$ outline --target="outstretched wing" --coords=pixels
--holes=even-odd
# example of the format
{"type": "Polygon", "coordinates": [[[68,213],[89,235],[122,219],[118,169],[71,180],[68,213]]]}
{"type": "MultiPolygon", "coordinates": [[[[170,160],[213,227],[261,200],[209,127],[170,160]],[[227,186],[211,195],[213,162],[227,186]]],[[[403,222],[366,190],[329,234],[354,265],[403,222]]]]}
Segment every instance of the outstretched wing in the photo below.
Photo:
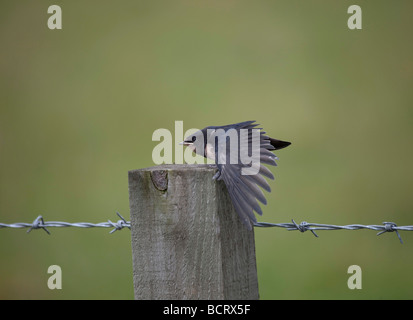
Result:
{"type": "Polygon", "coordinates": [[[224,180],[231,199],[235,209],[241,220],[246,226],[251,231],[253,224],[257,221],[255,216],[254,211],[262,216],[262,211],[258,202],[259,201],[265,205],[267,201],[260,187],[269,192],[272,190],[264,177],[274,179],[273,173],[263,164],[276,166],[275,159],[278,159],[270,150],[276,149],[271,143],[270,138],[262,131],[259,132],[259,136],[252,134],[252,129],[262,129],[255,127],[259,125],[254,123],[254,121],[248,121],[237,124],[221,127],[215,127],[224,129],[235,128],[238,132],[238,137],[240,137],[240,129],[248,129],[248,147],[240,145],[240,139],[238,139],[238,163],[230,163],[230,154],[231,150],[229,137],[220,141],[216,138],[215,151],[215,161],[220,172],[220,179],[224,180]],[[258,173],[251,175],[243,174],[245,170],[251,169],[251,164],[243,164],[240,160],[240,156],[251,154],[252,149],[251,146],[255,138],[259,144],[259,154],[254,156],[259,159],[258,173]]]}

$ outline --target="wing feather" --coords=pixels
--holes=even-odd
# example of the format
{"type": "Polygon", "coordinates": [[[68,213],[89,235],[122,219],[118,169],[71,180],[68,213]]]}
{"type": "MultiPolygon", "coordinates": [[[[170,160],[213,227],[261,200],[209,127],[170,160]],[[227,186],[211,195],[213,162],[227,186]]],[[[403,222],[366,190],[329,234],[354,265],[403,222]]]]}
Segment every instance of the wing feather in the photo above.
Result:
{"type": "Polygon", "coordinates": [[[267,136],[264,131],[260,131],[260,136],[253,135],[251,129],[262,129],[257,127],[256,121],[246,121],[230,125],[210,128],[227,130],[234,129],[238,130],[238,138],[241,129],[248,129],[248,145],[244,146],[238,141],[238,159],[238,163],[230,163],[230,152],[231,148],[228,144],[229,139],[220,139],[222,143],[216,143],[215,148],[215,156],[216,164],[220,173],[220,179],[224,180],[233,205],[241,220],[246,226],[250,230],[253,224],[257,221],[254,211],[262,216],[262,211],[258,201],[265,205],[268,203],[261,189],[261,188],[270,193],[271,189],[265,178],[274,179],[274,174],[263,164],[277,166],[275,159],[279,159],[270,151],[286,146],[288,143],[273,139],[267,136]],[[241,163],[240,158],[240,154],[248,155],[249,150],[251,152],[253,143],[259,143],[259,155],[253,156],[252,161],[259,159],[260,163],[258,174],[242,175],[242,169],[252,169],[253,163],[246,165],[241,163]]]}

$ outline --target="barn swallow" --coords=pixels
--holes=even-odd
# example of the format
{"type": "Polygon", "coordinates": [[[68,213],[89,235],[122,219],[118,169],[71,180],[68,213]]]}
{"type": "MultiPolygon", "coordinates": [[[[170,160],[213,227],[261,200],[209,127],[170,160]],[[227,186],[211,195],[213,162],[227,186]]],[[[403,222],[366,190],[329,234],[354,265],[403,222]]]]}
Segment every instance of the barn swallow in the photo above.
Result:
{"type": "Polygon", "coordinates": [[[234,207],[244,225],[250,230],[257,221],[254,212],[262,216],[262,211],[257,201],[258,200],[266,206],[267,201],[260,187],[269,192],[272,190],[263,176],[273,180],[274,177],[270,170],[262,164],[277,166],[275,160],[278,159],[271,151],[281,149],[290,145],[292,143],[271,138],[260,128],[255,128],[259,125],[252,121],[246,121],[239,123],[221,126],[209,126],[187,137],[180,144],[188,147],[194,152],[206,158],[213,159],[218,170],[213,177],[214,180],[223,180],[226,186],[234,207]],[[250,163],[245,163],[242,158],[251,160],[250,163]],[[236,139],[234,144],[232,136],[236,139]]]}

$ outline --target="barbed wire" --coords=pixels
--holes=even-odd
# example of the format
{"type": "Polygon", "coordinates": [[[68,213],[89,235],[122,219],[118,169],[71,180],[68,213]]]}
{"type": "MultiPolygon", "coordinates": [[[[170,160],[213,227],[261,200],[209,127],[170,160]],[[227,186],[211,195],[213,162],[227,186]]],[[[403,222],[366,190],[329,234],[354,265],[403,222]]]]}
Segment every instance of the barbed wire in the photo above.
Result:
{"type": "Polygon", "coordinates": [[[258,222],[253,225],[256,227],[276,227],[285,228],[289,231],[295,231],[297,230],[301,232],[311,231],[315,237],[319,237],[314,230],[355,230],[366,229],[379,231],[377,234],[378,236],[384,233],[389,232],[395,232],[401,244],[403,244],[399,231],[413,231],[413,225],[407,226],[398,226],[393,222],[383,222],[383,225],[363,225],[359,224],[345,225],[343,226],[326,224],[310,223],[304,221],[298,224],[292,219],[292,223],[283,223],[275,224],[277,223],[258,222]]]}
{"type": "MultiPolygon", "coordinates": [[[[314,236],[317,237],[316,230],[355,230],[366,229],[378,231],[377,235],[389,232],[395,232],[401,244],[403,244],[399,231],[413,231],[413,225],[405,226],[398,226],[393,222],[385,222],[381,225],[368,225],[354,224],[342,226],[338,225],[311,223],[304,221],[299,224],[298,225],[293,219],[291,223],[278,223],[258,222],[254,223],[254,227],[260,227],[264,228],[275,227],[284,228],[290,231],[301,231],[299,232],[311,231],[314,236]]],[[[31,223],[16,223],[8,224],[0,223],[0,228],[29,228],[27,232],[28,233],[35,229],[42,229],[49,234],[51,234],[47,228],[52,227],[68,227],[91,228],[95,227],[104,228],[113,228],[109,233],[111,234],[124,228],[131,228],[130,222],[125,220],[119,212],[116,213],[120,219],[116,223],[109,220],[107,222],[95,223],[82,222],[72,223],[57,221],[44,221],[43,217],[40,215],[31,223]]]]}
{"type": "Polygon", "coordinates": [[[107,228],[113,228],[109,233],[111,234],[126,227],[130,229],[130,223],[123,218],[119,212],[116,212],[120,219],[116,223],[109,220],[107,222],[97,223],[80,222],[76,223],[72,223],[57,221],[44,221],[43,217],[40,215],[31,223],[18,223],[8,224],[0,223],[0,228],[29,228],[28,233],[35,229],[42,229],[49,234],[50,233],[47,227],[69,227],[90,228],[94,227],[107,228]]]}

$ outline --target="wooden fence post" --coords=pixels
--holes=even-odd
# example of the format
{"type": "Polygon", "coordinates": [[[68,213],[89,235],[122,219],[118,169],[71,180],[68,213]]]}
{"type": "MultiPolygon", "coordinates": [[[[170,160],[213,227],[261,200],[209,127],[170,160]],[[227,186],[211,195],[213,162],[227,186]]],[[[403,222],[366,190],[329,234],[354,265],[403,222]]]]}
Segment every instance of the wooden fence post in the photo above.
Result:
{"type": "Polygon", "coordinates": [[[216,170],[208,165],[163,165],[129,172],[129,196],[130,206],[134,289],[135,299],[259,299],[255,252],[254,232],[246,229],[240,221],[234,209],[223,181],[211,180],[216,170]]]}

